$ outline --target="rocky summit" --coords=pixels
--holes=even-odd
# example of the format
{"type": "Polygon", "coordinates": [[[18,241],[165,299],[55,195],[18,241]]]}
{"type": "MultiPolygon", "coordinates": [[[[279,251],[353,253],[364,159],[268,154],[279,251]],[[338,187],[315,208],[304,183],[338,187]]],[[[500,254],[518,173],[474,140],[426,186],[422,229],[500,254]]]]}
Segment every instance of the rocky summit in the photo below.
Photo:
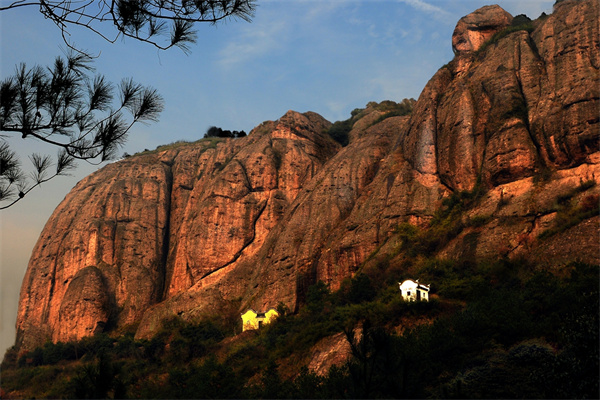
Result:
{"type": "Polygon", "coordinates": [[[332,124],[315,113],[288,112],[278,120],[263,123],[242,139],[211,138],[188,144],[177,143],[135,155],[109,165],[82,180],[59,205],[47,223],[33,251],[21,290],[17,327],[17,348],[22,352],[49,341],[67,341],[133,326],[139,339],[151,337],[163,320],[176,315],[191,321],[225,308],[265,310],[283,303],[294,312],[305,300],[307,287],[321,280],[334,290],[348,277],[385,259],[403,256],[398,226],[428,227],[450,199],[476,198],[460,215],[456,226],[429,250],[440,257],[476,260],[503,257],[525,257],[549,269],[575,259],[599,265],[598,245],[600,217],[585,210],[597,210],[600,177],[599,126],[600,93],[599,4],[597,0],[558,1],[552,14],[532,21],[523,16],[512,16],[498,6],[483,7],[458,21],[451,41],[456,57],[433,76],[407,116],[388,111],[393,102],[372,103],[352,114],[345,147],[331,137],[332,124]],[[567,201],[580,218],[567,220],[561,205],[567,201]]]}

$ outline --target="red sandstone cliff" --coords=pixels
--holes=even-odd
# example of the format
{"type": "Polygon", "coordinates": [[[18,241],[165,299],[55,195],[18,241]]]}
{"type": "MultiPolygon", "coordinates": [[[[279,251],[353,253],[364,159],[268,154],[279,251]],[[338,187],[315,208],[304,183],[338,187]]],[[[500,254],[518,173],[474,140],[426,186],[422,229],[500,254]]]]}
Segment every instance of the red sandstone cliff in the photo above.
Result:
{"type": "MultiPolygon", "coordinates": [[[[138,337],[149,337],[163,318],[176,315],[189,319],[212,312],[226,302],[261,309],[284,302],[293,310],[301,301],[307,286],[321,279],[333,287],[381,254],[389,254],[395,246],[394,228],[400,223],[427,224],[445,197],[456,191],[473,189],[477,183],[486,190],[481,200],[464,218],[478,217],[485,223],[466,227],[438,251],[441,256],[480,258],[522,254],[549,265],[577,258],[587,262],[600,263],[597,247],[599,216],[592,217],[543,242],[535,238],[552,224],[557,214],[553,206],[558,196],[570,192],[582,182],[600,181],[599,124],[599,67],[598,2],[569,0],[557,3],[553,14],[516,28],[512,16],[497,6],[485,7],[459,20],[453,36],[454,60],[440,69],[425,87],[410,117],[392,117],[379,121],[382,111],[368,106],[350,133],[351,143],[343,148],[325,133],[331,124],[315,113],[289,112],[277,121],[263,123],[241,140],[206,140],[138,155],[107,166],[81,181],[62,202],[47,223],[34,250],[23,283],[17,325],[17,345],[24,350],[48,340],[65,341],[139,322],[138,337]]],[[[598,192],[597,186],[575,195],[574,201],[581,202],[598,192]]]]}

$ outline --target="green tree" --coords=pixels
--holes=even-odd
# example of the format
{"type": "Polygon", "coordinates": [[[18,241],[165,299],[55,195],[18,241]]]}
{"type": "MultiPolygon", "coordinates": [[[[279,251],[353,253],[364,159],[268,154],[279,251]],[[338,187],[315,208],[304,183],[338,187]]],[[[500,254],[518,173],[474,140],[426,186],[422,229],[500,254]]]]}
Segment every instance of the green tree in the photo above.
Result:
{"type": "Polygon", "coordinates": [[[261,385],[257,392],[259,398],[270,399],[293,398],[294,387],[293,382],[284,380],[282,380],[278,371],[278,367],[275,361],[271,360],[263,372],[261,379],[261,385]]]}
{"type": "Polygon", "coordinates": [[[93,364],[87,364],[81,367],[77,374],[70,382],[72,390],[73,398],[82,399],[116,398],[117,399],[126,397],[126,387],[119,377],[120,372],[119,368],[115,365],[105,353],[101,353],[98,358],[97,362],[93,364]]]}
{"type": "Polygon", "coordinates": [[[367,301],[371,301],[375,296],[377,292],[373,286],[370,278],[366,275],[362,273],[359,273],[352,279],[350,287],[349,295],[349,299],[352,303],[356,303],[356,304],[367,301]]]}
{"type": "Polygon", "coordinates": [[[168,397],[173,398],[240,398],[243,393],[244,384],[238,375],[237,376],[230,366],[219,363],[212,354],[202,364],[193,364],[188,367],[171,368],[169,371],[168,384],[168,397]]]}
{"type": "Polygon", "coordinates": [[[82,54],[70,53],[65,58],[57,57],[52,68],[35,67],[28,69],[25,64],[19,65],[13,75],[0,81],[0,209],[8,208],[20,200],[34,188],[57,176],[66,174],[75,167],[75,159],[96,163],[115,158],[118,149],[125,141],[130,128],[138,122],[156,121],[163,108],[163,99],[155,89],[137,84],[131,79],[124,79],[118,86],[118,101],[115,100],[115,87],[101,75],[92,76],[91,58],[82,54]],[[7,139],[16,136],[28,140],[37,140],[59,149],[55,163],[51,156],[34,153],[29,156],[33,166],[31,173],[26,174],[18,155],[11,148],[7,139]]]}
{"type": "Polygon", "coordinates": [[[326,284],[322,281],[318,281],[318,282],[308,288],[306,297],[307,307],[307,311],[312,314],[316,314],[322,312],[323,309],[327,300],[330,295],[330,291],[326,284]]]}

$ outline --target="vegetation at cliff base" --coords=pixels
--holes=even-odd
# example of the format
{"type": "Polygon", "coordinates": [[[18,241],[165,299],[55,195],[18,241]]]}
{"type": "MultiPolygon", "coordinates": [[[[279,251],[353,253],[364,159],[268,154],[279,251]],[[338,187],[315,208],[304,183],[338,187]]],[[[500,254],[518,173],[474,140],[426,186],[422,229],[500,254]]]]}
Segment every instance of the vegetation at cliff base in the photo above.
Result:
{"type": "Polygon", "coordinates": [[[595,180],[589,180],[585,181],[581,181],[579,185],[568,192],[557,197],[556,202],[555,210],[557,214],[552,227],[542,232],[538,238],[545,239],[576,225],[585,220],[600,214],[600,196],[596,193],[590,193],[581,198],[580,202],[576,202],[574,198],[577,194],[585,192],[596,185],[595,180]]]}
{"type": "Polygon", "coordinates": [[[6,353],[2,366],[2,388],[10,397],[65,398],[495,398],[596,398],[598,393],[598,284],[598,267],[574,263],[552,273],[522,261],[499,260],[494,262],[474,264],[431,258],[413,265],[422,281],[432,282],[432,299],[428,302],[405,303],[398,292],[397,272],[401,265],[388,265],[382,270],[365,271],[344,282],[339,290],[332,293],[322,281],[310,287],[305,295],[305,303],[295,315],[280,304],[280,318],[258,331],[240,332],[240,322],[234,313],[227,319],[185,322],[178,317],[165,321],[160,331],[150,340],[138,340],[130,333],[112,337],[104,334],[69,343],[49,343],[19,357],[13,348],[6,353]],[[335,335],[349,343],[350,358],[321,376],[307,368],[317,343],[335,335]]]}
{"type": "MultiPolygon", "coordinates": [[[[457,191],[447,198],[425,228],[402,222],[392,234],[397,244],[390,249],[378,249],[360,269],[333,291],[323,281],[304,285],[297,291],[301,307],[293,313],[282,303],[277,306],[279,318],[259,330],[242,332],[238,299],[212,317],[188,322],[176,316],[165,320],[152,339],[135,339],[136,326],[67,343],[48,343],[23,355],[13,348],[6,353],[2,365],[1,386],[9,398],[578,398],[598,397],[600,280],[599,266],[575,262],[551,269],[524,259],[511,259],[501,254],[495,259],[474,261],[470,256],[457,260],[432,256],[467,227],[482,227],[491,216],[466,214],[485,196],[480,181],[470,191],[457,191]],[[405,302],[401,296],[397,281],[411,276],[431,285],[430,302],[405,302]],[[345,346],[347,352],[333,366],[318,367],[316,354],[345,346]]],[[[598,194],[587,192],[596,185],[594,181],[582,181],[578,186],[555,197],[556,223],[539,238],[548,237],[599,210],[598,194]]]]}

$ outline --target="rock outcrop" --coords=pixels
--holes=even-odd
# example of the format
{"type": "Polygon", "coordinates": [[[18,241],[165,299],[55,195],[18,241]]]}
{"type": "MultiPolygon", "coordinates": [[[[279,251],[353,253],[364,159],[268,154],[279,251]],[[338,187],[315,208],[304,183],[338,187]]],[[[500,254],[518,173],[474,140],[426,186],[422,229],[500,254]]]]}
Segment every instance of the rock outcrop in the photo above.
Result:
{"type": "Polygon", "coordinates": [[[395,229],[402,221],[425,227],[448,195],[479,189],[486,194],[463,216],[467,220],[479,217],[480,223],[468,225],[438,251],[440,256],[454,258],[481,258],[523,255],[548,265],[567,262],[576,254],[581,261],[600,263],[597,246],[599,218],[594,216],[544,241],[537,239],[540,233],[554,225],[557,196],[569,195],[578,205],[596,199],[600,180],[599,125],[600,60],[598,23],[599,7],[597,0],[567,0],[556,4],[553,14],[524,24],[497,6],[485,7],[459,20],[452,39],[455,59],[438,71],[424,89],[410,116],[387,117],[373,104],[365,109],[349,135],[350,144],[343,148],[326,134],[331,124],[315,113],[289,112],[277,121],[264,122],[243,139],[205,139],[193,144],[167,146],[111,164],[81,181],[67,196],[48,221],[33,252],[22,287],[17,326],[17,346],[23,350],[46,342],[76,339],[101,331],[139,324],[137,337],[150,337],[162,320],[176,314],[188,320],[217,311],[224,303],[264,310],[283,302],[293,311],[303,302],[307,287],[320,279],[334,288],[362,267],[395,248],[395,229]]]}
{"type": "Polygon", "coordinates": [[[512,15],[507,12],[497,5],[485,6],[462,18],[458,22],[455,28],[452,38],[452,47],[455,54],[477,51],[485,42],[491,39],[493,35],[510,25],[513,19],[512,15]]]}

